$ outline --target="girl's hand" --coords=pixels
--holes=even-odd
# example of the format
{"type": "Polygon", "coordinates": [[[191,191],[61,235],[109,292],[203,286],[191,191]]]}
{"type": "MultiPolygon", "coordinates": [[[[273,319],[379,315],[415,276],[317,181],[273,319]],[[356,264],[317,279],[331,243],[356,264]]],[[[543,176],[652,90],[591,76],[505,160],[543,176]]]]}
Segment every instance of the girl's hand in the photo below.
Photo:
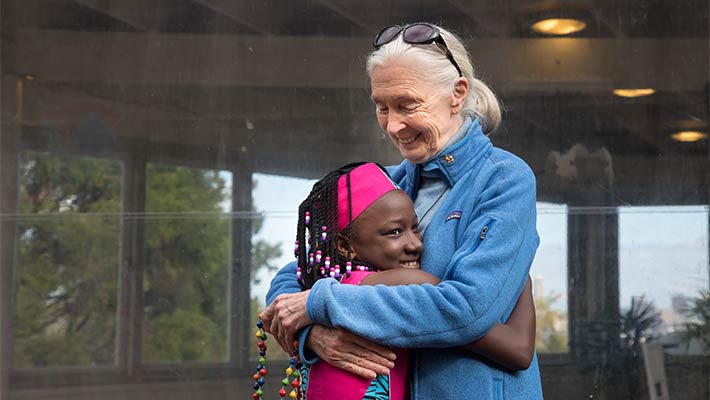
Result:
{"type": "Polygon", "coordinates": [[[306,306],[310,290],[297,293],[279,295],[259,316],[264,323],[264,329],[268,332],[272,334],[283,350],[290,354],[293,352],[294,348],[293,344],[295,335],[299,329],[311,324],[312,322],[308,316],[306,306]]]}

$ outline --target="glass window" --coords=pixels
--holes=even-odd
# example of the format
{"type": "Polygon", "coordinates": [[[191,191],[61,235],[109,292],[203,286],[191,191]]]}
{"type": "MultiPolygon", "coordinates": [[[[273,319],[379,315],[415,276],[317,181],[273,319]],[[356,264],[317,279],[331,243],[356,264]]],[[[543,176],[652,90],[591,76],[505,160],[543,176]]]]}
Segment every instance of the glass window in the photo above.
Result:
{"type": "Polygon", "coordinates": [[[536,311],[536,350],[540,353],[564,353],[568,352],[567,296],[567,206],[548,203],[538,203],[538,231],[541,239],[530,273],[533,280],[533,293],[536,311]]]}
{"type": "MultiPolygon", "coordinates": [[[[661,389],[675,399],[710,399],[707,306],[710,289],[710,131],[710,6],[706,0],[659,0],[559,2],[516,0],[494,2],[334,0],[281,2],[212,0],[141,1],[55,0],[3,0],[1,6],[0,108],[0,398],[150,397],[173,400],[250,396],[257,353],[254,324],[273,275],[292,259],[297,207],[321,175],[351,161],[367,160],[393,166],[403,159],[377,124],[364,62],[375,34],[387,24],[418,21],[441,22],[462,38],[473,58],[476,74],[493,89],[504,107],[502,126],[490,136],[493,143],[527,161],[537,180],[539,248],[531,269],[537,307],[537,347],[545,398],[644,398],[661,389]],[[642,354],[647,345],[657,346],[657,361],[646,365],[642,354]]],[[[277,372],[287,362],[272,344],[273,369],[277,372]]]]}
{"type": "Polygon", "coordinates": [[[231,204],[231,188],[226,186],[227,180],[231,181],[231,173],[149,163],[146,170],[145,261],[143,280],[143,359],[144,363],[224,362],[228,359],[227,346],[230,237],[230,220],[224,217],[224,204],[231,204]]]}
{"type": "Polygon", "coordinates": [[[708,256],[708,207],[689,206],[661,207],[624,207],[620,209],[620,301],[623,315],[649,325],[646,335],[650,338],[662,341],[667,352],[675,354],[703,354],[702,341],[696,334],[686,338],[688,324],[696,322],[700,315],[692,311],[694,304],[706,298],[710,279],[708,256]]]}
{"type": "Polygon", "coordinates": [[[85,157],[59,156],[37,151],[25,151],[19,163],[20,183],[20,221],[18,225],[18,252],[15,289],[13,363],[17,368],[40,367],[59,367],[113,364],[114,338],[116,327],[116,309],[120,195],[121,164],[114,161],[85,157]]]}

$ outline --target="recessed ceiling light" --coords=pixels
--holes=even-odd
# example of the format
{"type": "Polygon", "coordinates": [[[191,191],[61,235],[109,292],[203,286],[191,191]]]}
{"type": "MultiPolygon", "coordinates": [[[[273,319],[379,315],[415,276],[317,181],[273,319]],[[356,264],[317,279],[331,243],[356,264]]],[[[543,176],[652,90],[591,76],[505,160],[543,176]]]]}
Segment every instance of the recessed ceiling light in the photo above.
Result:
{"type": "Polygon", "coordinates": [[[550,18],[548,19],[544,19],[534,23],[531,27],[533,31],[544,34],[557,35],[567,35],[581,31],[586,28],[586,23],[582,20],[570,18],[550,18]]]}
{"type": "Polygon", "coordinates": [[[613,92],[616,95],[621,97],[632,98],[647,96],[654,94],[655,90],[651,88],[627,88],[623,89],[614,89],[613,92]]]}
{"type": "Polygon", "coordinates": [[[671,135],[671,138],[677,141],[682,142],[695,142],[704,139],[708,138],[708,134],[704,132],[700,131],[693,131],[688,130],[684,131],[680,131],[675,133],[671,135]]]}

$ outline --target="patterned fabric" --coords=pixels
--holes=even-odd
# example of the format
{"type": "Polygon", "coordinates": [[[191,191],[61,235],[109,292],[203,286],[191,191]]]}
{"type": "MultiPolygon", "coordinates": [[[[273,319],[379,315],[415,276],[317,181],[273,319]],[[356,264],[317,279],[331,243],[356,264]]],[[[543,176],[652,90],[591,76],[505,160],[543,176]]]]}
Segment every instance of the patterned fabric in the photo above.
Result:
{"type": "Polygon", "coordinates": [[[306,365],[303,365],[300,370],[301,380],[301,384],[302,400],[307,400],[306,396],[307,390],[308,382],[310,367],[306,365]]]}
{"type": "MultiPolygon", "coordinates": [[[[377,375],[377,377],[372,380],[362,400],[390,400],[390,387],[389,376],[377,375]]],[[[307,395],[308,379],[310,370],[309,366],[304,365],[300,370],[301,380],[301,387],[303,395],[302,400],[308,400],[307,395]]]]}
{"type": "MultiPolygon", "coordinates": [[[[332,390],[336,390],[338,395],[345,398],[332,398],[332,400],[377,400],[403,400],[408,360],[408,351],[403,349],[395,349],[397,360],[396,366],[391,372],[395,377],[393,381],[395,388],[390,387],[390,376],[379,375],[367,385],[366,379],[360,378],[353,380],[352,375],[329,365],[313,365],[313,384],[311,398],[320,400],[324,398],[331,400],[323,395],[333,396],[332,390]],[[331,383],[331,380],[337,380],[337,384],[326,389],[323,383],[327,382],[331,383]],[[396,397],[390,396],[394,389],[396,397]],[[344,390],[344,385],[348,386],[349,390],[344,390]]],[[[353,271],[349,277],[345,275],[340,283],[344,284],[359,285],[362,280],[376,272],[370,271],[353,271]]],[[[309,375],[311,371],[310,367],[304,364],[301,370],[303,400],[307,400],[309,375]]],[[[321,359],[320,363],[325,363],[321,359]]]]}
{"type": "Polygon", "coordinates": [[[390,391],[389,376],[381,375],[377,375],[376,379],[373,379],[370,385],[367,390],[363,400],[390,400],[390,391]]]}

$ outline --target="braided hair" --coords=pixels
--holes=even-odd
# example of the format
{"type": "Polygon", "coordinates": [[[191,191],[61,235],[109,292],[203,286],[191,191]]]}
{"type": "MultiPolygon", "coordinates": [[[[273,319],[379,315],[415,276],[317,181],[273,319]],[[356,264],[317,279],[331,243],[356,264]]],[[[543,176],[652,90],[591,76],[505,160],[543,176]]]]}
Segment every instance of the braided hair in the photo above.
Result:
{"type": "MultiPolygon", "coordinates": [[[[295,253],[297,260],[297,278],[302,290],[310,289],[317,280],[326,277],[333,277],[337,279],[347,273],[346,266],[351,260],[350,252],[352,231],[350,224],[344,227],[338,226],[338,182],[342,176],[347,175],[348,221],[352,221],[352,202],[349,172],[366,163],[362,162],[355,162],[343,166],[325,175],[322,179],[315,183],[309,195],[299,206],[295,253]],[[342,255],[338,250],[339,234],[346,239],[347,245],[346,255],[342,255]]],[[[363,262],[355,261],[358,265],[367,267],[373,271],[374,267],[363,262]]],[[[379,168],[386,172],[382,166],[377,164],[379,168]]]]}

